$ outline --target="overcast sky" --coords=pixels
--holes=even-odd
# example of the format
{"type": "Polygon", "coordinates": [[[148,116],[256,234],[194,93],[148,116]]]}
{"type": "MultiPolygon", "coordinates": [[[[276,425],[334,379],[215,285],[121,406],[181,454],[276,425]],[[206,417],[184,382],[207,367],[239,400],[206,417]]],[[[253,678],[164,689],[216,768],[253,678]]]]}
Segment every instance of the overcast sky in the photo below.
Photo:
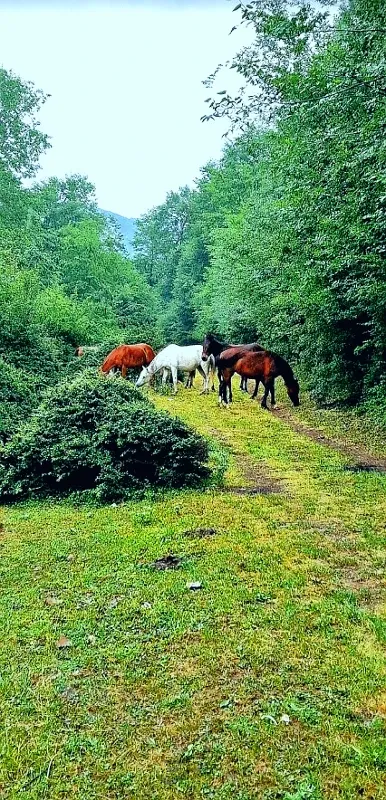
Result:
{"type": "Polygon", "coordinates": [[[226,126],[221,121],[202,124],[199,117],[207,110],[203,100],[210,94],[201,82],[216,66],[234,53],[245,40],[245,34],[228,35],[235,19],[232,9],[235,3],[224,0],[171,0],[113,1],[109,3],[78,1],[75,9],[67,2],[12,0],[12,5],[0,0],[0,63],[51,94],[41,113],[42,129],[52,137],[52,148],[43,158],[39,178],[77,173],[86,174],[96,186],[99,205],[103,208],[134,218],[163,201],[167,191],[192,182],[207,161],[220,155],[226,126]]]}

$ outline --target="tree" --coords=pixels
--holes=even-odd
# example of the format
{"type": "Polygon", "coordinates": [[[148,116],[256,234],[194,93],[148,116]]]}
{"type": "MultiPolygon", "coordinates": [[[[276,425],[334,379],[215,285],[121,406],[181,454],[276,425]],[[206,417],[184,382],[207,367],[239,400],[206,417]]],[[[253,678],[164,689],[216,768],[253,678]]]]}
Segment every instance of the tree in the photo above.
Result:
{"type": "Polygon", "coordinates": [[[0,73],[0,158],[3,165],[10,173],[17,177],[31,177],[36,174],[40,155],[50,146],[48,136],[39,130],[39,121],[37,115],[48,96],[41,91],[35,88],[31,82],[24,82],[11,72],[1,68],[0,73]]]}

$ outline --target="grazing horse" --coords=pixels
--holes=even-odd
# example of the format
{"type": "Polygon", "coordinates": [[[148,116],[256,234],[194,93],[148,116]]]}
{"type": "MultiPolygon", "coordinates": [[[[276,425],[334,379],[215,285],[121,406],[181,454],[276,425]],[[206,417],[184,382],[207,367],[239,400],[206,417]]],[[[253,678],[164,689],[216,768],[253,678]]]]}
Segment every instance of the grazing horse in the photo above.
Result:
{"type": "Polygon", "coordinates": [[[75,350],[75,356],[79,357],[83,356],[86,352],[96,352],[100,349],[100,345],[96,345],[92,346],[78,346],[75,350]]]}
{"type": "Polygon", "coordinates": [[[101,371],[106,374],[113,370],[117,369],[121,371],[122,377],[125,378],[127,374],[127,370],[139,367],[147,366],[154,359],[155,354],[152,348],[148,344],[142,343],[130,345],[121,345],[111,351],[104,361],[101,367],[101,371]]]}
{"type": "MultiPolygon", "coordinates": [[[[265,349],[262,346],[256,342],[247,344],[234,345],[222,342],[215,337],[212,333],[207,333],[204,339],[203,346],[203,361],[210,356],[208,355],[213,355],[215,359],[225,350],[230,348],[241,351],[261,351],[265,349]]],[[[247,378],[241,377],[240,387],[241,391],[248,392],[247,383],[247,378]]],[[[259,383],[256,383],[254,393],[252,399],[256,397],[259,383]]],[[[221,377],[219,372],[219,380],[221,383],[221,377]]],[[[219,393],[221,397],[220,386],[219,388],[219,393]]],[[[230,388],[230,396],[231,394],[231,386],[230,388]]]]}
{"type": "Polygon", "coordinates": [[[182,347],[172,344],[162,350],[147,367],[144,367],[136,383],[137,388],[138,387],[150,382],[151,378],[158,372],[163,371],[163,383],[165,382],[167,373],[171,372],[174,389],[175,394],[177,391],[177,378],[178,370],[190,373],[197,369],[204,379],[204,384],[203,393],[207,393],[209,389],[209,378],[211,373],[214,373],[215,365],[213,357],[205,360],[202,359],[202,345],[195,345],[182,347]]]}
{"type": "Polygon", "coordinates": [[[226,390],[230,389],[232,376],[236,372],[243,377],[255,379],[257,385],[255,390],[256,394],[259,382],[262,382],[265,390],[261,404],[262,408],[267,408],[267,401],[268,393],[271,393],[271,409],[275,405],[274,382],[277,377],[282,376],[290,399],[294,406],[299,406],[299,385],[289,364],[280,356],[269,351],[251,351],[242,353],[237,352],[237,348],[232,348],[221,353],[216,359],[216,363],[222,375],[222,380],[220,386],[220,401],[226,405],[233,400],[230,390],[228,399],[226,390]]]}

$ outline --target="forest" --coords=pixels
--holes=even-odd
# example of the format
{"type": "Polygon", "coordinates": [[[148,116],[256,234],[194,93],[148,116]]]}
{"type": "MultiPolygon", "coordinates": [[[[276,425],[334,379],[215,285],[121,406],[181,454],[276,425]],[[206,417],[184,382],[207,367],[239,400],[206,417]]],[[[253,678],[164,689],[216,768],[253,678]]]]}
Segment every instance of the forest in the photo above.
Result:
{"type": "Polygon", "coordinates": [[[193,186],[169,193],[163,204],[149,211],[138,221],[133,254],[129,257],[115,223],[98,211],[94,187],[81,175],[38,182],[39,158],[52,144],[39,126],[39,109],[48,99],[42,90],[4,69],[0,71],[0,261],[0,387],[2,398],[0,433],[6,439],[20,415],[34,406],[46,388],[68,371],[76,345],[100,343],[106,349],[121,342],[149,341],[156,348],[171,342],[186,344],[199,341],[208,330],[237,342],[256,340],[290,360],[318,405],[360,408],[375,415],[380,424],[386,422],[386,283],[385,279],[386,221],[386,9],[382,0],[352,0],[332,15],[330,2],[313,7],[272,0],[236,5],[237,24],[247,25],[254,31],[253,44],[235,55],[233,63],[218,69],[206,82],[210,93],[204,124],[215,124],[216,117],[226,117],[230,125],[221,160],[204,165],[193,186]],[[237,97],[215,88],[220,76],[225,84],[228,69],[236,69],[245,82],[237,97]]]}

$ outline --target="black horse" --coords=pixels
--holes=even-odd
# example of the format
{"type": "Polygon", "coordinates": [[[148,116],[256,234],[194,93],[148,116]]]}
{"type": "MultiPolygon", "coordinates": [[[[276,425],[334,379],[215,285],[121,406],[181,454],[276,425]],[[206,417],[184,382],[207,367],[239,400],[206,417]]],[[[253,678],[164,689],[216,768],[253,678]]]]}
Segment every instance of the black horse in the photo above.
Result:
{"type": "MultiPolygon", "coordinates": [[[[202,359],[206,361],[211,354],[216,358],[224,351],[230,349],[239,350],[240,352],[259,351],[265,350],[258,342],[235,345],[223,342],[218,339],[211,333],[207,333],[204,339],[202,359]]],[[[241,391],[248,392],[247,383],[248,378],[241,377],[240,387],[241,391]]],[[[256,381],[252,399],[256,399],[259,383],[259,382],[256,381]]],[[[220,385],[221,383],[222,377],[219,369],[218,374],[220,385]]],[[[219,395],[221,398],[221,386],[219,386],[219,395]]]]}

